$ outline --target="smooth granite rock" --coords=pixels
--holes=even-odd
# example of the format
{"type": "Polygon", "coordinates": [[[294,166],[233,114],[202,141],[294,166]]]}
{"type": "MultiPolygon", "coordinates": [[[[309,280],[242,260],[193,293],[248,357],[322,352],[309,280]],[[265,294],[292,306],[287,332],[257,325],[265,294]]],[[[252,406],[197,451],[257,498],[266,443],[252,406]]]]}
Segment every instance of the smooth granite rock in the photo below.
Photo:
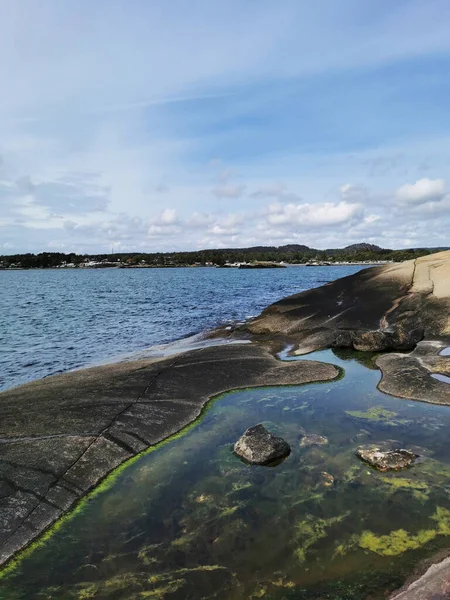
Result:
{"type": "Polygon", "coordinates": [[[376,365],[381,369],[382,377],[378,385],[379,389],[394,396],[437,404],[450,405],[450,385],[444,381],[440,381],[432,377],[432,374],[450,372],[450,356],[439,356],[440,351],[448,346],[448,342],[430,341],[423,341],[418,343],[414,351],[408,354],[402,354],[392,353],[379,356],[376,361],[376,365]]]}
{"type": "Polygon", "coordinates": [[[358,347],[363,350],[410,349],[421,339],[435,339],[450,336],[450,250],[397,264],[370,268],[315,289],[306,291],[283,299],[271,305],[247,325],[245,330],[254,335],[283,335],[297,344],[297,352],[302,354],[327,347],[358,347]],[[353,331],[359,338],[354,346],[353,331]]]}

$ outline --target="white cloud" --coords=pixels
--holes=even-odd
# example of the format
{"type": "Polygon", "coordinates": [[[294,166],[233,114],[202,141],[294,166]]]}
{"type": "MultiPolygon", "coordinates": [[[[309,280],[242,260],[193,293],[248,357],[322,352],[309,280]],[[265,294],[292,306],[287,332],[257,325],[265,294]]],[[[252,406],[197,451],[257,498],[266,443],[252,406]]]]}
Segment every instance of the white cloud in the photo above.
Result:
{"type": "Polygon", "coordinates": [[[279,202],[269,205],[266,216],[266,220],[270,225],[281,226],[286,225],[298,227],[324,227],[346,223],[350,224],[354,220],[358,221],[362,219],[364,213],[362,205],[341,201],[337,203],[330,202],[319,204],[302,203],[298,204],[283,204],[279,202]]]}
{"type": "Polygon", "coordinates": [[[172,208],[166,208],[158,215],[151,220],[153,225],[162,227],[169,226],[179,223],[179,218],[176,210],[172,208]]]}
{"type": "Polygon", "coordinates": [[[199,229],[205,228],[213,223],[214,218],[211,214],[195,212],[187,219],[186,224],[188,228],[199,229]]]}
{"type": "Polygon", "coordinates": [[[349,202],[365,202],[368,196],[367,191],[365,187],[361,186],[353,185],[348,183],[341,186],[339,190],[340,196],[344,201],[349,202]]]}
{"type": "Polygon", "coordinates": [[[430,202],[439,202],[445,197],[445,183],[444,179],[437,179],[433,180],[426,178],[424,178],[417,181],[413,184],[405,184],[399,187],[396,193],[396,200],[402,204],[420,205],[430,202]]]}
{"type": "Polygon", "coordinates": [[[218,217],[215,222],[208,230],[209,233],[215,236],[231,236],[236,235],[239,231],[239,225],[243,224],[244,218],[244,214],[230,214],[228,215],[218,217]]]}

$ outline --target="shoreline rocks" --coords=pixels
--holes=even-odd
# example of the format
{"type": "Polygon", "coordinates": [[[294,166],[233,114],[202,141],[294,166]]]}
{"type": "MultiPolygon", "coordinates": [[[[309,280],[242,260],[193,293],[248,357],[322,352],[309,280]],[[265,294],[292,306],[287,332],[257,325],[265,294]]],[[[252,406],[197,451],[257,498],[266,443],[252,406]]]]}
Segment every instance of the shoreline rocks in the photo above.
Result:
{"type": "Polygon", "coordinates": [[[234,452],[248,463],[258,465],[269,465],[275,462],[281,461],[289,455],[291,450],[289,445],[285,440],[270,433],[261,423],[255,426],[247,429],[234,446],[234,452]]]}
{"type": "Polygon", "coordinates": [[[422,328],[415,328],[411,330],[398,327],[391,330],[384,330],[380,329],[374,330],[341,330],[336,333],[334,341],[331,342],[331,347],[336,348],[350,348],[358,351],[367,352],[384,352],[394,350],[398,350],[402,351],[413,350],[424,337],[424,332],[422,328]]]}
{"type": "Polygon", "coordinates": [[[413,260],[406,261],[402,263],[370,268],[332,282],[326,285],[285,298],[267,307],[258,317],[247,324],[247,331],[254,335],[283,335],[298,346],[298,353],[302,354],[325,348],[336,347],[353,348],[364,351],[409,350],[413,348],[422,339],[430,340],[444,338],[450,339],[450,251],[444,251],[413,260]]]}

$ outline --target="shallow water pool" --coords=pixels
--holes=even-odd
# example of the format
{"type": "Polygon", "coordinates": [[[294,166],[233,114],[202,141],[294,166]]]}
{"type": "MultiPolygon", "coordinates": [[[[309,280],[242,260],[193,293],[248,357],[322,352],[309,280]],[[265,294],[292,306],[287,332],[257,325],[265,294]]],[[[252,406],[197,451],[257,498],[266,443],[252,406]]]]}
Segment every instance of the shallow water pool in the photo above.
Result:
{"type": "Polygon", "coordinates": [[[418,561],[447,546],[450,532],[450,450],[448,442],[450,408],[392,398],[375,389],[380,376],[368,354],[324,351],[307,356],[344,367],[346,375],[338,381],[300,386],[251,389],[226,394],[213,401],[201,419],[187,432],[139,458],[122,471],[13,568],[0,580],[1,600],[64,599],[130,599],[149,598],[175,600],[308,599],[355,600],[384,598],[386,590],[399,587],[418,561]],[[290,443],[293,452],[285,461],[273,468],[248,466],[233,454],[232,446],[245,429],[260,422],[290,443]],[[400,446],[414,449],[422,457],[411,469],[396,473],[377,473],[354,456],[358,445],[394,439],[400,446]],[[321,445],[304,445],[307,433],[322,435],[321,445]]]}

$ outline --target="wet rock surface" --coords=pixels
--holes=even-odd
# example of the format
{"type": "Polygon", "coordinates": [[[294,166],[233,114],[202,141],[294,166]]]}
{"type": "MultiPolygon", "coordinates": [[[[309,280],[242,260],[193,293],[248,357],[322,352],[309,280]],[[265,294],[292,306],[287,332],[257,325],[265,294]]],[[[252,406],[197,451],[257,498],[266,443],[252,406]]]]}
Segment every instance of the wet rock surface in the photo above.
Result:
{"type": "Polygon", "coordinates": [[[450,356],[440,356],[439,352],[447,345],[445,341],[422,341],[417,346],[414,351],[408,354],[401,354],[393,353],[377,357],[376,364],[382,371],[382,378],[378,385],[381,391],[400,397],[437,404],[450,404],[450,388],[448,384],[432,377],[432,373],[445,373],[450,371],[450,356]]]}
{"type": "Polygon", "coordinates": [[[388,449],[386,447],[377,445],[369,445],[365,446],[362,446],[357,449],[356,454],[361,460],[367,463],[381,472],[402,470],[412,465],[418,457],[416,454],[406,449],[401,448],[395,449],[394,448],[388,449]]]}
{"type": "Polygon", "coordinates": [[[234,452],[240,457],[250,464],[263,465],[267,465],[286,458],[290,453],[290,446],[285,440],[270,433],[261,423],[246,430],[239,440],[234,444],[234,452]]]}

